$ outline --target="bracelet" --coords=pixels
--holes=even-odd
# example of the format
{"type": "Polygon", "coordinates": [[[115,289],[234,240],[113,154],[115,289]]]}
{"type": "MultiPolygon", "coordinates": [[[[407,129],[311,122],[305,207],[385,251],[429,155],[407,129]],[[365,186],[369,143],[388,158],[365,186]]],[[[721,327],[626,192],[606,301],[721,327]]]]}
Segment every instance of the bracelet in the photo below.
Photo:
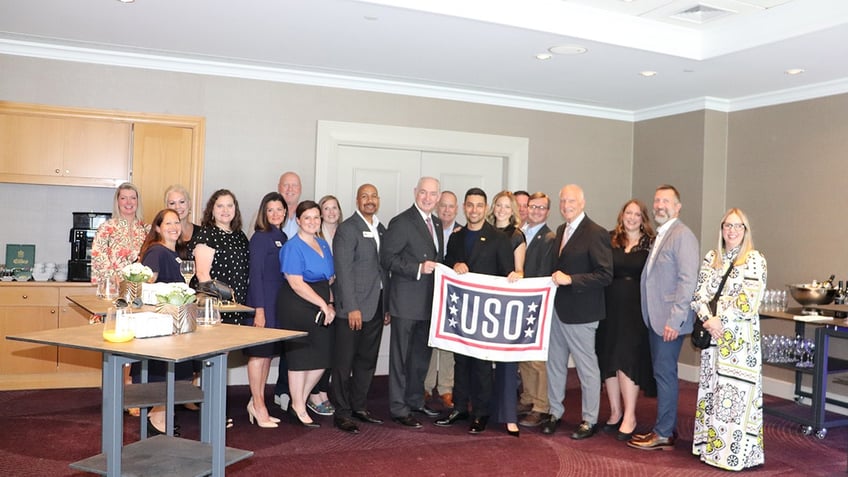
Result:
{"type": "Polygon", "coordinates": [[[335,303],[334,301],[328,301],[327,304],[329,305],[333,305],[334,307],[335,303]]]}

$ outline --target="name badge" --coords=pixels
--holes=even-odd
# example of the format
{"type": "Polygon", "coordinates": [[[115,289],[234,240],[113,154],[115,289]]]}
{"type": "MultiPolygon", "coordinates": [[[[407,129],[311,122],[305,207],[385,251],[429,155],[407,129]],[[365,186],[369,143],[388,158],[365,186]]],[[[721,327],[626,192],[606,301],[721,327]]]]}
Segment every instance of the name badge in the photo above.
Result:
{"type": "Polygon", "coordinates": [[[362,233],[364,238],[373,238],[374,236],[373,232],[369,231],[363,231],[362,233]]]}
{"type": "Polygon", "coordinates": [[[281,248],[282,247],[282,243],[279,241],[275,241],[275,244],[277,248],[281,248]]]}

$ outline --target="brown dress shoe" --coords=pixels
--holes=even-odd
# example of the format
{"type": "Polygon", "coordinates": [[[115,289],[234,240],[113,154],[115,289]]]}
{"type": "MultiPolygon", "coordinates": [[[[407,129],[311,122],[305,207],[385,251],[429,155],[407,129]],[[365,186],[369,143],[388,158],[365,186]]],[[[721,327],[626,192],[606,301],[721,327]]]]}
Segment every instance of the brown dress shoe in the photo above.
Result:
{"type": "Polygon", "coordinates": [[[533,408],[533,404],[527,404],[521,403],[519,402],[516,409],[518,415],[526,414],[531,412],[533,408]]]}
{"type": "Polygon", "coordinates": [[[453,408],[454,406],[452,398],[452,393],[445,393],[441,395],[441,399],[443,403],[446,408],[453,408]]]}
{"type": "Polygon", "coordinates": [[[675,441],[674,436],[663,438],[653,432],[649,434],[647,438],[641,440],[637,440],[635,435],[627,444],[628,446],[633,448],[645,450],[673,450],[675,441]]]}
{"type": "Polygon", "coordinates": [[[427,392],[424,392],[424,396],[423,396],[425,403],[431,400],[432,398],[432,397],[431,393],[427,392]]]}
{"type": "Polygon", "coordinates": [[[525,427],[534,427],[539,426],[542,422],[543,418],[542,414],[536,411],[531,411],[519,420],[518,424],[525,427]]]}

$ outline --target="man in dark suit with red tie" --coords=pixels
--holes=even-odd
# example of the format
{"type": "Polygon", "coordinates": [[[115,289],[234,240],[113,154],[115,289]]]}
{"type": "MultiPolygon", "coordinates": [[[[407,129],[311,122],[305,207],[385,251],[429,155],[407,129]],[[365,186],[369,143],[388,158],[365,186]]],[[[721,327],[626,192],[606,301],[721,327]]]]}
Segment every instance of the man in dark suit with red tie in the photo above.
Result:
{"type": "Polygon", "coordinates": [[[433,273],[438,262],[442,261],[444,250],[443,237],[440,221],[432,213],[440,197],[440,185],[437,179],[430,177],[422,177],[414,190],[415,200],[414,205],[392,219],[386,232],[380,251],[381,264],[390,273],[389,310],[391,317],[391,327],[389,385],[390,412],[394,422],[412,428],[421,428],[422,424],[413,416],[413,412],[432,417],[438,416],[438,412],[427,407],[424,402],[424,380],[430,360],[431,350],[428,343],[434,281],[433,273]]]}

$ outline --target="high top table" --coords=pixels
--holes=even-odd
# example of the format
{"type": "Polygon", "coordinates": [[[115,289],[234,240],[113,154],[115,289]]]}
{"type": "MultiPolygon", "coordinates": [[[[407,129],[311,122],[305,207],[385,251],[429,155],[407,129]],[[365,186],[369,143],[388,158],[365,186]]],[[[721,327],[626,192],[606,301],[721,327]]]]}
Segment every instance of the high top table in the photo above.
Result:
{"type": "MultiPolygon", "coordinates": [[[[7,339],[101,352],[103,356],[102,383],[102,453],[71,464],[72,468],[116,477],[125,474],[138,476],[185,475],[204,475],[223,476],[225,466],[252,456],[253,452],[225,447],[227,352],[241,348],[304,336],[305,332],[220,324],[215,326],[201,327],[191,333],[152,338],[138,339],[123,343],[111,343],[102,338],[103,324],[40,331],[5,337],[7,339]],[[124,392],[122,367],[126,364],[147,358],[168,362],[169,373],[167,399],[171,417],[174,399],[173,367],[175,363],[193,360],[202,360],[202,381],[203,403],[201,407],[201,442],[164,435],[142,440],[123,447],[123,408],[124,392]]],[[[173,424],[169,423],[169,435],[173,424]]]]}

